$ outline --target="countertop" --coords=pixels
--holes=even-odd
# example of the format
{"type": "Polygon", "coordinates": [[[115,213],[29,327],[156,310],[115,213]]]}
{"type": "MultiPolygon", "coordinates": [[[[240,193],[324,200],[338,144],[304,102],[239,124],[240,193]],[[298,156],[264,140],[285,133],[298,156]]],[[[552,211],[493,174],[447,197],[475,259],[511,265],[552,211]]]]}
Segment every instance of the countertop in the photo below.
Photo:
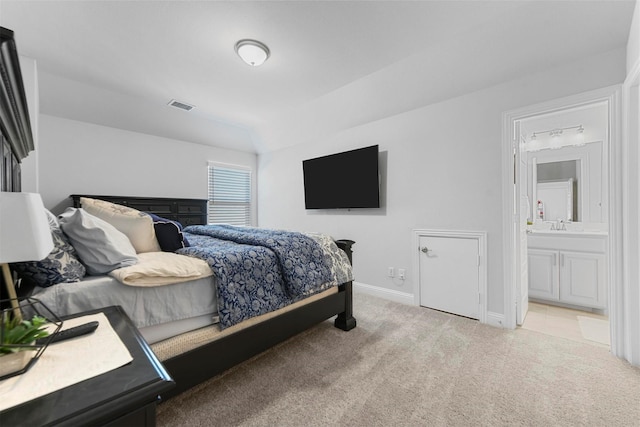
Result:
{"type": "Polygon", "coordinates": [[[580,237],[604,237],[608,236],[608,231],[588,230],[581,231],[573,230],[551,230],[531,229],[526,232],[531,235],[552,236],[580,237]]]}

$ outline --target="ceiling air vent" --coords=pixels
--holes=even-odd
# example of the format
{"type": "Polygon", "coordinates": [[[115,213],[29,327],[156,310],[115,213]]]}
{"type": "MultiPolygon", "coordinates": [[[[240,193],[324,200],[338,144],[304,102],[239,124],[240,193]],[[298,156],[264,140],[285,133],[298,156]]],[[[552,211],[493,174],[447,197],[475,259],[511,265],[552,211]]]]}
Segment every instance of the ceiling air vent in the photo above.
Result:
{"type": "Polygon", "coordinates": [[[195,106],[178,101],[174,99],[169,102],[168,105],[186,111],[191,111],[195,106]]]}

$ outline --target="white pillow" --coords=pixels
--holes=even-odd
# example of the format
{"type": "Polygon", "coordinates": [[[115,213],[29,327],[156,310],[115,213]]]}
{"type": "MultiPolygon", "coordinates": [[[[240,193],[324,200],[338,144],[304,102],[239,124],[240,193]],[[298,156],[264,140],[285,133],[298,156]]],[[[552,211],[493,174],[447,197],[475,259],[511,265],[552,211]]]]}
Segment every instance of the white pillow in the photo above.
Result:
{"type": "Polygon", "coordinates": [[[159,286],[183,282],[197,279],[212,276],[213,272],[205,260],[169,252],[152,252],[139,254],[139,262],[135,265],[114,270],[108,274],[124,284],[134,286],[159,286]]]}
{"type": "Polygon", "coordinates": [[[148,215],[135,209],[101,200],[81,197],[80,200],[82,208],[87,212],[111,224],[118,230],[126,235],[135,249],[137,253],[152,252],[162,251],[155,236],[154,226],[152,218],[148,215]]]}
{"type": "Polygon", "coordinates": [[[88,273],[93,275],[104,274],[118,268],[134,265],[138,262],[135,250],[127,236],[105,221],[88,213],[82,209],[69,208],[59,216],[59,222],[62,230],[68,237],[78,256],[85,266],[88,273]]]}

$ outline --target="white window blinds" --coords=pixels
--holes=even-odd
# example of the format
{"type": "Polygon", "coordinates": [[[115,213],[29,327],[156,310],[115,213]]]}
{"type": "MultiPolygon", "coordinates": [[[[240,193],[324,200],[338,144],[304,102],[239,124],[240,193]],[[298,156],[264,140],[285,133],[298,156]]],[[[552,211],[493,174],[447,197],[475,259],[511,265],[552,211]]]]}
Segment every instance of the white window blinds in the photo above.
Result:
{"type": "Polygon", "coordinates": [[[213,163],[209,163],[209,185],[208,198],[209,202],[208,217],[208,223],[215,224],[226,224],[251,226],[251,170],[240,166],[213,163]]]}

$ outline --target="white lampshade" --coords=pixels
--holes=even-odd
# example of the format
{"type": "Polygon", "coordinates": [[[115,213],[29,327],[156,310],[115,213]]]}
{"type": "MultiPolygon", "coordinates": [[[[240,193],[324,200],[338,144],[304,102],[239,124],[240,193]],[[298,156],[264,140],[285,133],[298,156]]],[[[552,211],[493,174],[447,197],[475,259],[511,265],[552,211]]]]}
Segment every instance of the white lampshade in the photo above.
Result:
{"type": "Polygon", "coordinates": [[[249,65],[254,66],[258,66],[264,63],[270,54],[268,47],[262,43],[255,40],[245,39],[237,42],[235,46],[236,52],[243,61],[249,65]]]}
{"type": "Polygon", "coordinates": [[[14,192],[0,192],[0,264],[6,263],[43,260],[53,249],[53,243],[49,224],[42,200],[39,194],[14,192]]]}

